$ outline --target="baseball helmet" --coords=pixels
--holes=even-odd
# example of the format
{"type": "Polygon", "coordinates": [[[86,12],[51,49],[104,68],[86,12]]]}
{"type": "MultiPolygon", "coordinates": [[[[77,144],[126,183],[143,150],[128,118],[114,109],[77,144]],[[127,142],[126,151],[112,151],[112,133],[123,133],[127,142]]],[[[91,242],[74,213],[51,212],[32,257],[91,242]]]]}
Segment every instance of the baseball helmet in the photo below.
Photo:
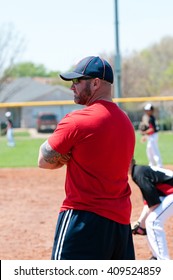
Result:
{"type": "Polygon", "coordinates": [[[9,111],[5,113],[5,116],[8,117],[6,118],[11,117],[11,111],[10,113],[9,111]]]}

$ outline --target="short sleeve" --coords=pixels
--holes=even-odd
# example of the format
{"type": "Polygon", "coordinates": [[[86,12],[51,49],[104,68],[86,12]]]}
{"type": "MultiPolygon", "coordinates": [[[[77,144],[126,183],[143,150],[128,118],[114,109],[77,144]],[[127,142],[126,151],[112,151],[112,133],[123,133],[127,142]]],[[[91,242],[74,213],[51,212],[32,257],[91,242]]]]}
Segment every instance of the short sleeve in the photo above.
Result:
{"type": "Polygon", "coordinates": [[[54,150],[62,154],[66,154],[71,151],[73,147],[76,140],[77,132],[76,124],[75,123],[73,119],[68,115],[62,119],[57,126],[57,127],[53,133],[48,139],[48,142],[52,148],[54,150]]]}

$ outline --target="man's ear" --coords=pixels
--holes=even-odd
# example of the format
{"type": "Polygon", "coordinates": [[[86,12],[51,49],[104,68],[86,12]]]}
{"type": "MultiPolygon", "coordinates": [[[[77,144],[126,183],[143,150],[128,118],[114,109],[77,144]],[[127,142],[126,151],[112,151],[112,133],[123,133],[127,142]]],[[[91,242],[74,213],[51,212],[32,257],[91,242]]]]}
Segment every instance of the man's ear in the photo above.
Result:
{"type": "Polygon", "coordinates": [[[93,81],[93,89],[96,90],[99,88],[100,88],[100,86],[101,82],[99,78],[95,78],[93,81]]]}

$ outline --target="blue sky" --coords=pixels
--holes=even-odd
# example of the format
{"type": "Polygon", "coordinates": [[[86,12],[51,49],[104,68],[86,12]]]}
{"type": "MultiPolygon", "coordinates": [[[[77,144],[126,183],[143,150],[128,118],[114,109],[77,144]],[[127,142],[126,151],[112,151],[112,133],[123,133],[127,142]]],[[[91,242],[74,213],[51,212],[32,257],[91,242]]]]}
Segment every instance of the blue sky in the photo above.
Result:
{"type": "MultiPolygon", "coordinates": [[[[31,61],[37,64],[42,63],[50,70],[56,70],[65,71],[82,58],[89,55],[98,55],[103,53],[110,54],[115,53],[115,11],[114,0],[48,0],[1,0],[0,17],[0,27],[4,24],[12,23],[16,31],[22,35],[27,43],[26,48],[21,58],[22,61],[31,61]]],[[[173,36],[173,0],[118,0],[119,14],[119,37],[120,51],[122,55],[131,53],[134,50],[138,51],[160,41],[164,36],[173,36]]]]}

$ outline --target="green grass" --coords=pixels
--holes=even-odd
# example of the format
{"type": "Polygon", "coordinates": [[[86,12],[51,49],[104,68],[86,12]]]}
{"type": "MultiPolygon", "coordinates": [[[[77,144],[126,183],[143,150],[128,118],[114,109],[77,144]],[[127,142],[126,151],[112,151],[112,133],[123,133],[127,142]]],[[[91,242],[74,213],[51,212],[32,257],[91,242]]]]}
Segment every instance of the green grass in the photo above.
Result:
{"type": "MultiPolygon", "coordinates": [[[[173,132],[159,132],[159,136],[158,140],[159,148],[161,156],[163,163],[163,165],[173,165],[173,132]]],[[[135,158],[138,164],[148,164],[148,160],[146,154],[146,141],[145,143],[141,143],[141,136],[138,131],[136,134],[136,141],[135,154],[135,158]]]]}
{"type": "Polygon", "coordinates": [[[30,135],[30,133],[26,130],[22,131],[15,131],[14,133],[14,137],[29,137],[30,135]]]}
{"type": "MultiPolygon", "coordinates": [[[[30,137],[28,131],[22,132],[16,132],[15,137],[16,147],[8,147],[7,144],[6,137],[1,135],[0,140],[0,168],[17,167],[37,167],[38,152],[40,146],[46,139],[41,138],[39,139],[34,139],[30,137]]],[[[160,151],[164,165],[173,165],[173,132],[159,132],[159,145],[160,151]]],[[[149,164],[146,156],[146,143],[140,143],[141,136],[137,131],[136,136],[135,158],[138,164],[149,164]]]]}
{"type": "Polygon", "coordinates": [[[1,137],[0,142],[0,168],[11,167],[36,167],[37,165],[38,153],[40,145],[46,140],[44,139],[31,139],[30,137],[26,137],[26,138],[20,136],[19,138],[15,137],[16,146],[14,147],[9,147],[7,146],[7,142],[5,137],[1,137]]]}

